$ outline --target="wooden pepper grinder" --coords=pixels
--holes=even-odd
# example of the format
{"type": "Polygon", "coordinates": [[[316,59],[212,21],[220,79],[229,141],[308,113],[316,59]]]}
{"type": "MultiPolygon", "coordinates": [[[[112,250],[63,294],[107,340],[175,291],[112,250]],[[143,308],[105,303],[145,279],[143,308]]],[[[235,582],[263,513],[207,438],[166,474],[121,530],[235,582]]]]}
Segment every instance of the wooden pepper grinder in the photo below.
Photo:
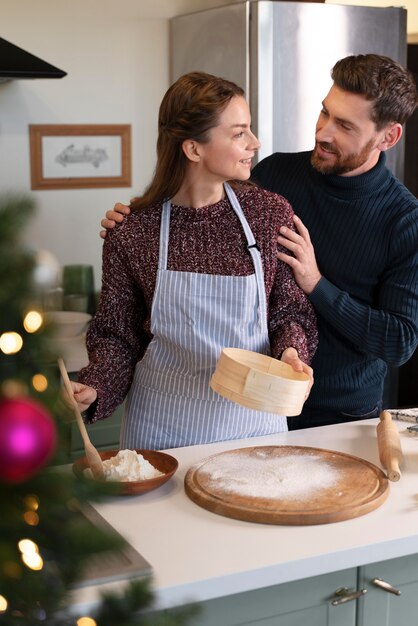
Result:
{"type": "Polygon", "coordinates": [[[381,412],[380,417],[380,421],[377,427],[377,437],[379,456],[381,463],[386,469],[389,480],[394,481],[399,481],[401,474],[399,467],[403,461],[403,456],[401,448],[399,433],[397,427],[392,421],[391,414],[386,410],[381,412]]]}

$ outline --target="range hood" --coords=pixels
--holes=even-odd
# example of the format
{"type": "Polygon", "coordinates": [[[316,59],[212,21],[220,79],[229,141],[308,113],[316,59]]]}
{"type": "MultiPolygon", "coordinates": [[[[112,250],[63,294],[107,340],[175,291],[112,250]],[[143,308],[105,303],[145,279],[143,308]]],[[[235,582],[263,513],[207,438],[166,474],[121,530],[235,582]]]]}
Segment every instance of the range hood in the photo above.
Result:
{"type": "Polygon", "coordinates": [[[68,74],[63,71],[0,37],[0,82],[17,79],[54,78],[62,78],[68,74]]]}

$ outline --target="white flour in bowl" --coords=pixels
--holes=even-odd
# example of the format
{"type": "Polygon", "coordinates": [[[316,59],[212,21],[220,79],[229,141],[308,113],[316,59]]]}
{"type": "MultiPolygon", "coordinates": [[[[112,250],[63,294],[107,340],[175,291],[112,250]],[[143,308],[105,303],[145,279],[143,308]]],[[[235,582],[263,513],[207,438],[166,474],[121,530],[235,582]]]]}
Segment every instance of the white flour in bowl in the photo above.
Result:
{"type": "Polygon", "coordinates": [[[334,486],[339,480],[339,471],[314,453],[302,455],[295,454],[286,456],[272,455],[262,451],[258,451],[250,455],[244,454],[223,454],[208,460],[199,470],[209,482],[209,487],[216,487],[217,492],[221,491],[243,496],[274,499],[290,499],[303,500],[320,491],[334,486]]]}
{"type": "MultiPolygon", "coordinates": [[[[131,482],[144,480],[154,478],[164,474],[158,470],[140,454],[133,450],[125,449],[118,452],[115,456],[103,461],[103,467],[105,475],[105,480],[110,481],[124,481],[131,482]]],[[[85,470],[86,475],[92,476],[90,468],[85,470]]]]}

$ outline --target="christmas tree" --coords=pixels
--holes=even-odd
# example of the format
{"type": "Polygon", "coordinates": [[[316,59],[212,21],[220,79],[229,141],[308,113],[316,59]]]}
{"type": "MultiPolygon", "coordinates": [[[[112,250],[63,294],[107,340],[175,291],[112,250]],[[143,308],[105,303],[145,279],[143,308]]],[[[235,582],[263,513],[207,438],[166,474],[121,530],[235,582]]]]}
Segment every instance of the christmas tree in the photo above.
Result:
{"type": "Polygon", "coordinates": [[[82,514],[83,506],[109,495],[112,485],[99,486],[80,480],[71,472],[62,469],[68,461],[68,423],[70,410],[62,399],[59,374],[42,308],[42,285],[36,281],[36,255],[25,249],[20,240],[20,235],[35,209],[32,197],[9,195],[0,199],[0,445],[0,625],[15,626],[119,626],[154,625],[177,626],[190,623],[195,611],[190,607],[178,612],[162,612],[153,614],[146,610],[152,605],[152,580],[136,579],[127,584],[124,595],[103,595],[90,615],[74,615],[69,607],[71,589],[92,557],[103,551],[120,549],[124,540],[118,536],[91,525],[82,514]]]}

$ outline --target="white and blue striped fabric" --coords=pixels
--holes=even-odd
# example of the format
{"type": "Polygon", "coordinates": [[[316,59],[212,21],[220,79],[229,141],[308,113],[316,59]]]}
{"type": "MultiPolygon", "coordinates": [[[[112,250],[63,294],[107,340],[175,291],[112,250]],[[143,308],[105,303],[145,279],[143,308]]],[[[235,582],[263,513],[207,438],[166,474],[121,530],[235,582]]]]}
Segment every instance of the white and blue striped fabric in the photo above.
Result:
{"type": "Polygon", "coordinates": [[[151,314],[151,329],[153,337],[142,360],[137,364],[133,381],[126,403],[121,432],[121,448],[161,449],[270,434],[287,430],[286,418],[275,414],[251,410],[225,399],[211,390],[209,382],[223,347],[238,347],[266,354],[270,352],[267,323],[266,298],[261,257],[251,230],[232,189],[226,184],[225,189],[232,206],[243,227],[256,272],[249,276],[221,276],[167,270],[168,246],[171,202],[166,202],[163,207],[160,237],[160,252],[157,279],[151,314]]]}

